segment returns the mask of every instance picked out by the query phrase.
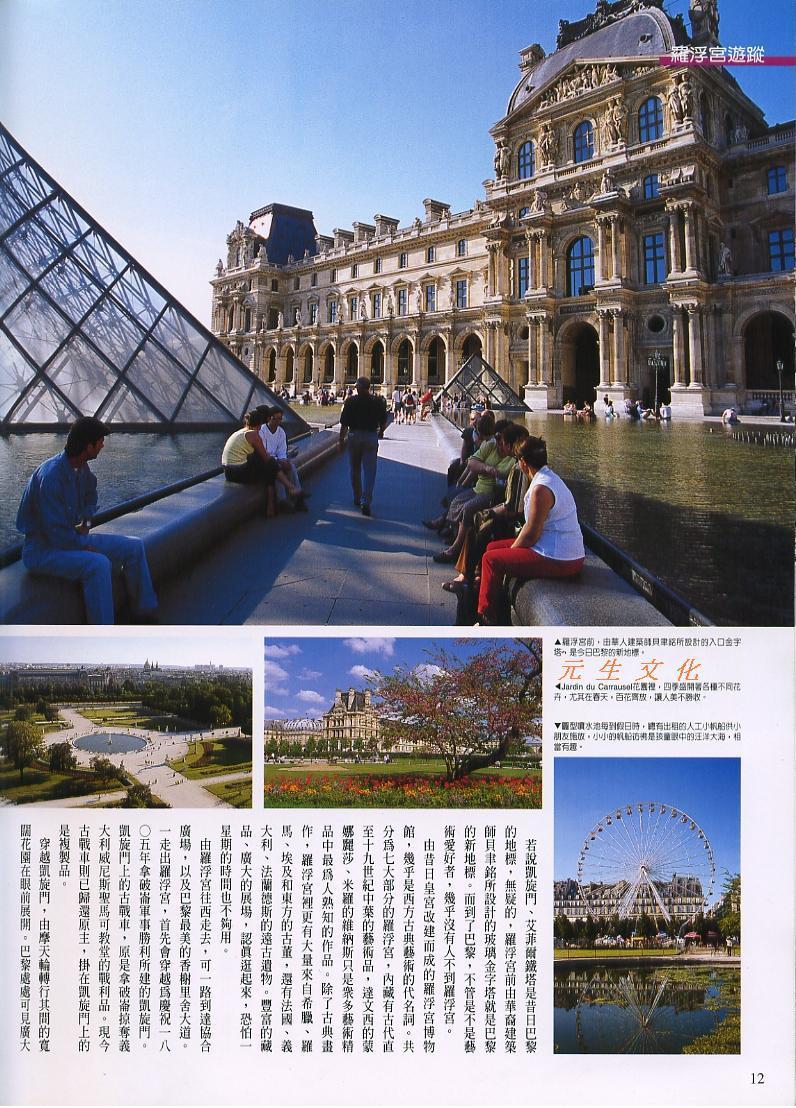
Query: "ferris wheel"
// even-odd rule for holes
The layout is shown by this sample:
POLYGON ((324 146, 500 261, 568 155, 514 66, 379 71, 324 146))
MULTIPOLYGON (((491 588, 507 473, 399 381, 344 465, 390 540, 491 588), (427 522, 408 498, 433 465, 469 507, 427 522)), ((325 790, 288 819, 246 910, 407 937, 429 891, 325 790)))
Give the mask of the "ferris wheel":
POLYGON ((715 878, 715 862, 710 842, 701 827, 687 814, 672 806, 651 801, 619 807, 601 819, 588 834, 579 854, 577 879, 581 895, 590 915, 597 917, 637 918, 644 914, 663 917, 666 922, 691 919, 704 909, 712 897, 715 878))

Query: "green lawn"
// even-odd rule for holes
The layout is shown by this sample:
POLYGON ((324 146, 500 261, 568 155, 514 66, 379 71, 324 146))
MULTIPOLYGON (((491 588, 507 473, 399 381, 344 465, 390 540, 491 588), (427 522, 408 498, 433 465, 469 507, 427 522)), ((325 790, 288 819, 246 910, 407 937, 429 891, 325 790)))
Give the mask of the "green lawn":
POLYGON ((76 704, 75 709, 88 720, 100 726, 138 727, 149 730, 161 730, 166 727, 171 731, 190 730, 197 727, 196 724, 167 713, 154 714, 139 703, 104 706, 97 708, 76 704))
POLYGON ((200 780, 206 777, 213 777, 225 772, 250 772, 252 768, 252 744, 250 739, 199 740, 190 744, 188 753, 181 759, 169 762, 170 767, 189 779, 200 780))
POLYGON ((31 766, 25 769, 21 786, 17 768, 3 759, 0 763, 0 796, 14 804, 23 804, 62 799, 70 797, 109 791, 111 786, 101 785, 96 777, 91 773, 73 775, 54 773, 44 768, 31 766))
MULTIPOLYGON (((363 775, 395 778, 403 776, 426 775, 444 775, 444 762, 440 759, 429 758, 419 759, 400 759, 390 764, 378 762, 356 764, 337 762, 333 764, 298 760, 289 763, 265 765, 265 782, 275 781, 281 778, 292 779, 298 774, 305 776, 325 776, 336 774, 347 776, 358 776, 363 775)), ((526 768, 507 766, 502 768, 490 767, 478 770, 472 776, 477 778, 488 777, 516 777, 523 778, 536 774, 540 775, 540 770, 536 767, 526 768)))
POLYGON ((299 402, 291 402, 292 409, 306 421, 310 423, 321 423, 332 426, 338 422, 342 408, 342 404, 323 406, 316 404, 304 405, 299 402))
POLYGON ((252 783, 250 779, 226 783, 221 783, 205 786, 206 790, 234 808, 252 808, 252 783))

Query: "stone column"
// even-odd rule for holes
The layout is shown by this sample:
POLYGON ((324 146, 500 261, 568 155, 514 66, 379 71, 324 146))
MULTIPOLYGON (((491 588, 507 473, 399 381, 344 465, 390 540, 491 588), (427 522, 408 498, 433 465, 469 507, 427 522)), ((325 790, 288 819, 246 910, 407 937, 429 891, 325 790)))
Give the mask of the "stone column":
POLYGON ((612 267, 612 279, 619 280, 622 274, 621 263, 620 240, 619 221, 619 217, 612 217, 611 222, 612 267))
POLYGON ((552 346, 549 333, 547 316, 541 318, 539 322, 540 334, 540 348, 539 355, 540 359, 541 379, 540 383, 548 385, 552 383, 552 346))
POLYGON ((622 309, 616 309, 612 311, 613 325, 613 371, 612 384, 616 385, 625 383, 627 379, 627 367, 625 363, 624 323, 622 309))
POLYGON ((599 340, 599 382, 598 389, 602 391, 609 387, 610 381, 610 364, 608 334, 608 309, 597 309, 599 340))
POLYGON ((673 208, 669 212, 668 222, 669 228, 670 266, 670 274, 675 274, 681 272, 678 218, 677 209, 673 208))
POLYGON ((606 245, 605 222, 604 218, 597 218, 597 225, 598 250, 596 262, 596 283, 600 283, 606 279, 606 245))
POLYGON ((384 351, 384 375, 385 389, 391 394, 395 386, 395 375, 393 355, 391 347, 390 335, 383 339, 384 351))
POLYGON ((689 304, 687 309, 688 313, 688 337, 690 353, 691 379, 690 383, 691 387, 703 387, 703 367, 701 337, 702 328, 701 323, 701 307, 697 304, 689 304))
POLYGON ((692 205, 689 203, 682 205, 684 222, 685 240, 685 268, 689 271, 695 271, 696 257, 696 246, 694 220, 693 216, 692 205))
POLYGON ((536 275, 536 261, 535 236, 526 231, 525 237, 528 256, 528 290, 537 288, 536 275))
POLYGON ((682 313, 680 306, 674 304, 672 312, 673 356, 673 387, 680 388, 686 386, 685 375, 686 370, 682 313))
POLYGON ((528 383, 533 385, 538 383, 537 344, 537 325, 535 317, 527 317, 528 325, 528 383))
POLYGON ((553 270, 554 264, 552 253, 551 244, 549 236, 546 232, 541 232, 538 237, 539 259, 539 265, 540 279, 537 288, 547 288, 555 285, 555 278, 553 270))

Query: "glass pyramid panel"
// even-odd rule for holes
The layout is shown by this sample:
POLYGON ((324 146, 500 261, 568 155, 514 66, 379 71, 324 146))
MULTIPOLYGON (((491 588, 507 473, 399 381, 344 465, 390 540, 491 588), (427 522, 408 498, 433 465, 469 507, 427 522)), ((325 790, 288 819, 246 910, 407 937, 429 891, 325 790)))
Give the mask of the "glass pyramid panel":
POLYGON ((252 403, 270 403, 285 412, 284 425, 290 439, 310 432, 298 413, 271 392, 86 213, 0 126, 0 421, 4 427, 24 428, 25 424, 68 424, 81 414, 94 414, 117 425, 156 427, 239 426, 252 403))
POLYGON ((225 414, 223 409, 216 402, 213 397, 195 388, 188 392, 184 401, 177 412, 175 417, 178 422, 190 422, 213 423, 218 422, 225 414))
POLYGON ((86 273, 69 258, 64 258, 53 266, 41 279, 40 286, 59 307, 63 311, 76 323, 86 315, 99 299, 102 293, 101 288, 90 279, 86 273))
POLYGON ((479 354, 473 354, 450 380, 443 391, 444 395, 459 394, 471 403, 482 402, 488 399, 493 410, 528 410, 527 406, 519 396, 479 354))
POLYGON ((47 360, 67 336, 71 325, 53 306, 34 290, 23 297, 4 319, 4 326, 18 341, 36 364, 40 365, 47 360))
POLYGON ((79 412, 71 407, 49 384, 39 380, 23 398, 20 404, 14 409, 13 414, 14 421, 25 423, 72 423, 77 417, 79 412))
POLYGON ((0 194, 0 233, 9 229, 24 213, 24 208, 14 196, 10 190, 3 190, 0 194))
POLYGON ((171 358, 154 343, 149 341, 136 356, 127 371, 126 378, 148 397, 167 421, 173 419, 175 410, 189 383, 189 377, 171 358))
POLYGON ((158 415, 138 394, 126 385, 122 384, 113 393, 108 396, 103 405, 96 414, 103 421, 110 424, 153 424, 159 419, 158 415))
POLYGON ((5 419, 14 402, 18 399, 35 375, 34 368, 21 352, 14 346, 6 334, 0 332, 0 419, 5 419))
POLYGON ((26 276, 5 252, 0 249, 0 315, 28 288, 30 282, 26 276))
POLYGON ((244 412, 250 409, 250 399, 256 378, 241 366, 223 347, 217 346, 209 351, 200 368, 197 377, 214 396, 231 412, 238 411, 244 412))
POLYGON ((83 412, 92 413, 96 411, 117 379, 116 372, 78 335, 74 335, 57 353, 48 366, 48 376, 58 387, 83 412))

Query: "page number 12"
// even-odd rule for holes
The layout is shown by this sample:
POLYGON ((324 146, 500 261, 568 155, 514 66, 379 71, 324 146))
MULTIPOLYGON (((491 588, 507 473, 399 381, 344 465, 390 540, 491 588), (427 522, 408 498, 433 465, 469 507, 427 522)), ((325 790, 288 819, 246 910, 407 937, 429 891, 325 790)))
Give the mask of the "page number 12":
POLYGON ((764 1073, 760 1072, 752 1072, 752 1085, 763 1085, 765 1082, 765 1077, 764 1073))

